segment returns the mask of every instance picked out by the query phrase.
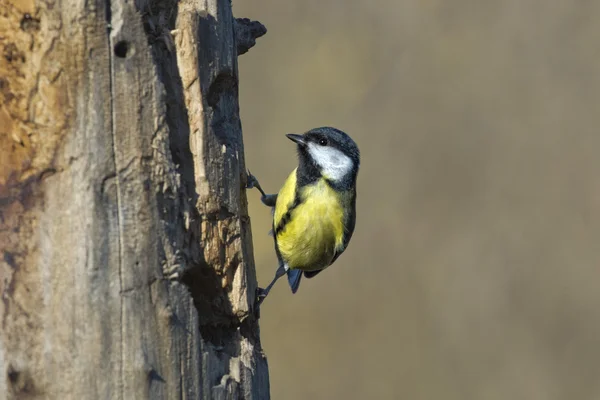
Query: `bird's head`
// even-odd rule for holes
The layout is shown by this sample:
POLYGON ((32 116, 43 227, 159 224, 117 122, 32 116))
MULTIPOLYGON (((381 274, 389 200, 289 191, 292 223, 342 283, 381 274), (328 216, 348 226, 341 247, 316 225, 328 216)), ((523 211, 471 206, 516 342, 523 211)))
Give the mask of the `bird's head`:
POLYGON ((347 134, 340 130, 329 127, 323 127, 310 130, 302 135, 294 134, 285 135, 291 140, 297 143, 300 157, 300 163, 308 163, 307 168, 315 170, 327 179, 335 183, 341 183, 345 181, 355 181, 360 162, 360 154, 357 145, 347 134))

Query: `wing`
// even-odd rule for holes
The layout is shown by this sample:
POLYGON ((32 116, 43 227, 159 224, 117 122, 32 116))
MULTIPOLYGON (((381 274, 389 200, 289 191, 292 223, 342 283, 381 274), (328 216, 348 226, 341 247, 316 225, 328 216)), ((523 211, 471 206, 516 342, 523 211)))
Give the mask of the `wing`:
POLYGON ((311 278, 315 276, 322 271, 324 270, 322 269, 318 270, 310 271, 304 271, 304 276, 307 278, 311 278))
POLYGON ((332 261, 332 263, 340 256, 347 247, 352 236, 355 228, 356 220, 356 191, 357 190, 353 189, 345 192, 343 201, 347 202, 346 210, 348 210, 344 217, 344 230, 343 247, 337 251, 332 261))

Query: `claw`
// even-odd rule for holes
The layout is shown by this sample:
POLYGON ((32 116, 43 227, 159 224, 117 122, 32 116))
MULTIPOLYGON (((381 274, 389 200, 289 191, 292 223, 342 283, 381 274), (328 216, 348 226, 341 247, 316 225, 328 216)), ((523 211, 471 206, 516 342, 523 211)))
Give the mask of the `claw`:
POLYGON ((270 207, 275 207, 276 204, 277 194, 267 195, 259 183, 256 177, 253 176, 249 170, 247 172, 247 178, 246 189, 250 189, 254 188, 258 189, 261 194, 261 201, 266 205, 270 207))
POLYGON ((266 195, 260 184, 255 176, 251 174, 250 170, 248 170, 247 173, 247 183, 246 188, 249 189, 255 188, 259 190, 259 191, 263 197, 266 196, 266 195))
POLYGON ((256 291, 256 305, 257 307, 261 305, 264 300, 267 296, 268 295, 268 291, 265 289, 259 287, 256 291))
POLYGON ((269 292, 264 289, 260 288, 256 288, 256 292, 254 310, 254 312, 256 319, 260 319, 260 307, 262 303, 266 297, 268 293, 269 292))
POLYGON ((247 170, 247 182, 246 189, 251 189, 259 186, 257 179, 251 174, 250 170, 247 170))

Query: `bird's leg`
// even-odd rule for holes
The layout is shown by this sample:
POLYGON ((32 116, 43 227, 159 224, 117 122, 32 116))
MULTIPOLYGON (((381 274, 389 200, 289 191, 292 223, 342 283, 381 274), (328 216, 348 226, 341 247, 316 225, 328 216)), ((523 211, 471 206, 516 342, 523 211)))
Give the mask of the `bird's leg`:
POLYGON ((277 270, 274 278, 269 285, 265 288, 264 289, 258 288, 257 293, 257 305, 260 306, 260 305, 264 300, 267 296, 271 289, 279 278, 285 275, 287 271, 285 264, 281 264, 277 270))
POLYGON ((266 194, 260 185, 256 177, 255 178, 248 169, 247 178, 247 182, 246 189, 256 188, 260 191, 261 195, 261 200, 264 205, 271 207, 275 207, 277 198, 277 194, 266 194))

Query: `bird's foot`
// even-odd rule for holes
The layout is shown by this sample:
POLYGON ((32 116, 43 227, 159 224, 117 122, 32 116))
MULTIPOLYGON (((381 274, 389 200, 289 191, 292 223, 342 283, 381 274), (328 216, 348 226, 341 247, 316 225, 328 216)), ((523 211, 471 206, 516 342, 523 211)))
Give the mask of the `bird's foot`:
POLYGON ((257 306, 260 306, 264 300, 267 296, 269 292, 267 289, 259 288, 257 288, 256 295, 256 300, 257 306))
POLYGON ((247 173, 247 180, 246 189, 259 188, 257 189, 261 190, 260 184, 255 176, 251 174, 250 170, 248 170, 247 173))
POLYGON ((256 319, 260 319, 260 307, 262 303, 266 297, 268 293, 269 292, 265 289, 261 288, 257 288, 255 298, 254 314, 256 319))
POLYGON ((261 194, 261 202, 265 205, 271 207, 275 207, 277 199, 278 194, 266 194, 259 183, 256 177, 252 175, 248 169, 247 174, 247 180, 246 189, 257 188, 261 194))

